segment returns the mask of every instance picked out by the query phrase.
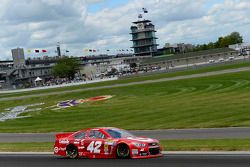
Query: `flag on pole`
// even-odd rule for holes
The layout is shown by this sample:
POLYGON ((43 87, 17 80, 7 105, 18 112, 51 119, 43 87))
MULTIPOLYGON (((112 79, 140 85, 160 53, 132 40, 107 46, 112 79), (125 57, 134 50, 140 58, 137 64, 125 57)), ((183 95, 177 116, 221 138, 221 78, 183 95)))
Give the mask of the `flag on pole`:
POLYGON ((148 13, 148 10, 146 8, 142 8, 142 9, 144 13, 148 13))
POLYGON ((40 51, 39 50, 35 50, 35 53, 39 53, 40 51))
POLYGON ((84 49, 84 52, 88 52, 90 50, 88 49, 84 49))
POLYGON ((138 17, 139 19, 143 18, 142 14, 139 14, 138 17))
POLYGON ((93 48, 93 52, 96 52, 95 48, 94 50, 93 48))
POLYGON ((28 49, 27 52, 30 53, 31 53, 31 49, 28 49))
POLYGON ((42 50, 43 53, 46 53, 48 51, 46 50, 42 50))
POLYGON ((89 52, 92 52, 92 49, 89 49, 89 52))
POLYGON ((68 51, 70 50, 66 50, 66 53, 70 52, 68 51))

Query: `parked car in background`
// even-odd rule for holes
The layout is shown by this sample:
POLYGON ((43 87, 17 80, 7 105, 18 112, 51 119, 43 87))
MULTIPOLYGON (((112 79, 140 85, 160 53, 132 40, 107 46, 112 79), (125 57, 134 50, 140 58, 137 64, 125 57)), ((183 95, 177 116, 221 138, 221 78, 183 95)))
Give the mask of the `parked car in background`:
POLYGON ((207 62, 211 63, 214 63, 216 61, 212 59, 207 62))
POLYGON ((224 58, 220 58, 219 60, 218 58, 218 62, 224 62, 225 61, 224 58))
POLYGON ((234 60, 236 58, 233 56, 231 56, 227 59, 230 61, 234 60))

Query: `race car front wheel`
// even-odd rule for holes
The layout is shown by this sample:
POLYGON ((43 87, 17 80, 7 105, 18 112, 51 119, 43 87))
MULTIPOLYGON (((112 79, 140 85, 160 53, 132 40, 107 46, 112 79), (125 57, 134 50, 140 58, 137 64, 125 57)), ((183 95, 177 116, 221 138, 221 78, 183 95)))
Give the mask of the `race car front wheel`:
POLYGON ((123 159, 130 158, 130 152, 129 147, 125 144, 119 144, 117 147, 116 151, 117 153, 117 158, 123 159))
POLYGON ((76 146, 72 145, 68 145, 66 149, 66 153, 67 157, 71 159, 75 159, 78 158, 78 150, 76 146))

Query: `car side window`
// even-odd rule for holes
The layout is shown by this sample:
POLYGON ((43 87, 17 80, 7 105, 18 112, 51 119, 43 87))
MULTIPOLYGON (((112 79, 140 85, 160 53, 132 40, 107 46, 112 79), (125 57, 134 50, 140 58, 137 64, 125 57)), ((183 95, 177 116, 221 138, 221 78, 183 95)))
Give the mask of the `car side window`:
POLYGON ((97 130, 91 130, 89 134, 89 138, 103 139, 106 139, 106 136, 101 132, 97 130))
POLYGON ((80 132, 76 134, 75 134, 74 138, 77 139, 84 139, 86 135, 86 132, 80 132))

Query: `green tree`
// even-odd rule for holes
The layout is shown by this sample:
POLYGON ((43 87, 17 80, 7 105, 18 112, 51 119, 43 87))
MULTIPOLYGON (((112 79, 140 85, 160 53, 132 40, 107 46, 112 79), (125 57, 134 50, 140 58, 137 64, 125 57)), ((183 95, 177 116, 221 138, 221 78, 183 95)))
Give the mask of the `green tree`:
POLYGON ((241 43, 243 42, 243 38, 240 34, 239 32, 232 32, 231 34, 223 37, 219 37, 217 41, 215 43, 211 42, 207 44, 205 44, 197 45, 194 49, 194 51, 198 51, 211 49, 218 48, 228 47, 229 45, 238 44, 236 43, 241 43))
POLYGON ((239 32, 232 32, 230 35, 230 44, 235 44, 244 42, 243 41, 243 37, 241 36, 239 32))
POLYGON ((228 46, 233 44, 242 43, 243 41, 243 39, 239 32, 232 32, 231 34, 224 37, 220 37, 216 43, 216 46, 219 48, 224 47, 228 47, 228 46))
POLYGON ((55 77, 65 78, 63 77, 65 77, 69 79, 74 79, 75 74, 79 69, 79 64, 77 60, 73 58, 63 57, 65 58, 61 58, 58 62, 53 68, 52 72, 55 77))
POLYGON ((131 63, 130 66, 130 68, 136 68, 137 66, 137 64, 135 63, 131 63))
POLYGON ((207 46, 209 50, 210 49, 214 49, 215 48, 215 44, 213 42, 209 42, 207 46))

